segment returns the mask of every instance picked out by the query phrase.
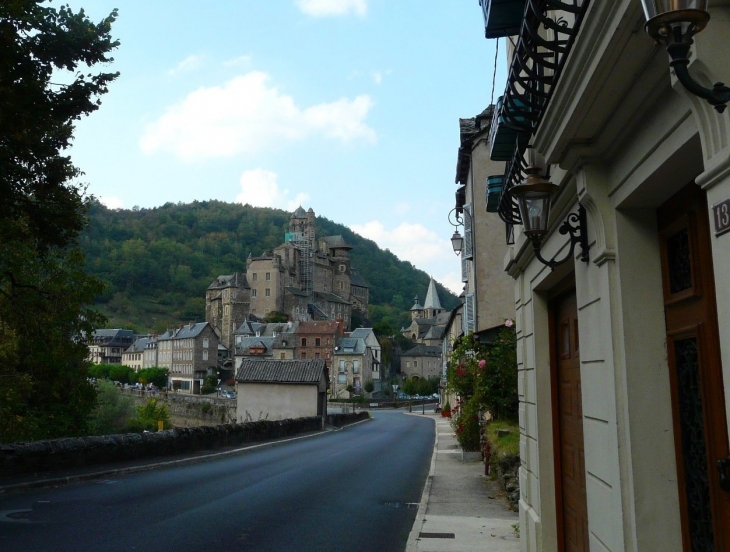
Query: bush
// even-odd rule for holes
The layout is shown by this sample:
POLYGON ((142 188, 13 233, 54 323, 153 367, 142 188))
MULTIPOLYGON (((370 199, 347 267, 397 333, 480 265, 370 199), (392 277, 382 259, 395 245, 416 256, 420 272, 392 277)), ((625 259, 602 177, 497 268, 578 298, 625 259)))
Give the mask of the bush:
POLYGON ((127 428, 128 421, 133 417, 135 412, 131 397, 120 392, 114 384, 107 380, 100 380, 96 388, 97 396, 97 404, 89 418, 89 432, 93 435, 103 435, 121 433, 127 428))
POLYGON ((129 427, 130 430, 140 432, 145 430, 150 431, 158 431, 158 421, 163 421, 163 429, 169 429, 171 426, 169 416, 169 410, 165 404, 158 405, 160 399, 156 398, 151 398, 147 400, 145 405, 137 407, 137 417, 130 420, 129 427))
POLYGON ((463 451, 470 452, 478 452, 481 448, 481 441, 479 419, 479 412, 467 403, 463 407, 459 409, 455 416, 452 414, 451 422, 456 434, 457 439, 463 451))

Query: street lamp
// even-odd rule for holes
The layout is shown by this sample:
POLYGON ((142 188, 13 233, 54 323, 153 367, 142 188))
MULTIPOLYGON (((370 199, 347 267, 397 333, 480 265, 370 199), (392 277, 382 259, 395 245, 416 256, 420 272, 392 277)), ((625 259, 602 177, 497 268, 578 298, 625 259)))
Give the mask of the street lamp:
POLYGON ((664 45, 670 57, 670 65, 674 70, 678 80, 689 92, 708 101, 719 113, 723 113, 730 98, 730 89, 721 82, 716 82, 712 89, 706 88, 693 79, 688 70, 690 48, 693 43, 692 37, 703 30, 710 19, 710 15, 707 11, 708 0, 641 0, 646 18, 645 30, 656 42, 664 45))
POLYGON ((458 227, 464 224, 464 220, 462 216, 464 212, 463 208, 455 207, 448 213, 448 220, 451 225, 455 227, 455 231, 451 238, 452 247, 456 255, 460 255, 463 250, 464 243, 464 239, 459 232, 458 227))

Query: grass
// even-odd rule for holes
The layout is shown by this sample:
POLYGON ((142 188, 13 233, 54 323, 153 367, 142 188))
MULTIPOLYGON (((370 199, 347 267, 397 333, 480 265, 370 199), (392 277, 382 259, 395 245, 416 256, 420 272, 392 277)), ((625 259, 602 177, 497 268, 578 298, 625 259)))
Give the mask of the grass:
POLYGON ((520 433, 518 423, 514 421, 500 420, 492 420, 487 425, 487 437, 490 443, 492 454, 502 458, 512 456, 519 456, 519 451, 520 433), (510 430, 508 434, 501 436, 496 435, 498 429, 505 429, 510 430))

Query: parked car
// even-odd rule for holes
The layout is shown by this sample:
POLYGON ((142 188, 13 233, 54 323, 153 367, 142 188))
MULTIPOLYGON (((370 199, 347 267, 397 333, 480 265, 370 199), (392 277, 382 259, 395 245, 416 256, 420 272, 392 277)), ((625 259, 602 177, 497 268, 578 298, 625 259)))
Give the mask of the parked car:
POLYGON ((223 398, 234 399, 236 398, 236 393, 233 391, 222 391, 221 393, 221 397, 223 398))

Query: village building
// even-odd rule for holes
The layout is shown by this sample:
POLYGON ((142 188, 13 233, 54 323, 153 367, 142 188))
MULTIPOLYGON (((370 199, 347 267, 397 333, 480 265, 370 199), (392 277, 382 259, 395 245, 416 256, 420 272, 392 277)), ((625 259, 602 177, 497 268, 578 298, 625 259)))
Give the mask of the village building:
POLYGON ((345 328, 351 327, 353 312, 365 320, 368 315, 369 287, 363 278, 351 266, 349 252, 352 248, 341 235, 316 238, 314 210, 300 207, 291 215, 288 233, 283 244, 258 256, 248 255, 246 273, 219 276, 206 291, 206 321, 220 329, 222 343, 233 352, 235 345, 234 333, 244 321, 252 317, 260 321, 272 316, 285 316, 289 321, 342 320, 345 328))
POLYGON ((89 361, 95 364, 121 364, 123 352, 127 350, 135 341, 135 335, 132 330, 118 329, 98 329, 93 332, 88 343, 89 353, 89 361))
POLYGON ((218 330, 206 322, 198 323, 191 322, 159 336, 157 340, 158 348, 158 367, 169 369, 170 387, 175 391, 192 394, 199 394, 206 376, 218 374, 218 347, 220 336, 218 330))
POLYGON ((261 419, 274 420, 293 419, 305 417, 320 416, 324 419, 327 414, 327 375, 325 363, 322 359, 316 360, 263 360, 245 359, 236 374, 237 390, 237 412, 238 422, 256 421, 261 419))

